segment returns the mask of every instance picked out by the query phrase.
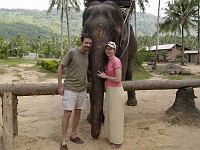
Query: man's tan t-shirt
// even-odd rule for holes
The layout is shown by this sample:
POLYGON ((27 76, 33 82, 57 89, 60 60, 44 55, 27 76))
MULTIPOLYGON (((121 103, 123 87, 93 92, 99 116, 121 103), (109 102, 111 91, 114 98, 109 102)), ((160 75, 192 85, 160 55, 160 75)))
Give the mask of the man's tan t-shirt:
POLYGON ((80 52, 77 48, 69 49, 68 51, 60 63, 66 67, 66 76, 64 82, 64 89, 67 90, 74 92, 79 92, 88 90, 87 89, 87 78, 88 60, 88 52, 84 53, 80 52))

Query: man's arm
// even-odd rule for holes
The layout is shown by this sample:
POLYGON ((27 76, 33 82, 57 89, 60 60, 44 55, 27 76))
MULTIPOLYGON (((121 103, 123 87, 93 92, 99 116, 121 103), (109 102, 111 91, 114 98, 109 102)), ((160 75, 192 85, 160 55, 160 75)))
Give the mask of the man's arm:
POLYGON ((57 76, 58 78, 58 91, 59 95, 63 95, 64 91, 63 92, 64 88, 63 90, 62 78, 62 74, 64 67, 64 65, 60 64, 59 63, 57 76))

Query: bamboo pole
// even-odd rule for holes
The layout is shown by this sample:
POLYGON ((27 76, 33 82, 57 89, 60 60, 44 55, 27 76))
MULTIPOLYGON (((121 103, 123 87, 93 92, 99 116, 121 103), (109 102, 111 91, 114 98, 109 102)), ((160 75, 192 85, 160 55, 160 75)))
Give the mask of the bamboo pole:
MULTIPOLYGON (((155 90, 174 89, 178 89, 184 87, 194 87, 192 88, 200 87, 200 79, 195 79, 193 80, 145 80, 127 81, 123 81, 123 86, 125 91, 140 90, 155 90)), ((23 96, 42 95, 58 95, 58 88, 57 83, 23 83, 21 84, 0 84, 0 95, 4 94, 2 93, 10 92, 15 95, 18 96, 23 96)), ((89 84, 88 82, 88 92, 90 92, 92 87, 90 82, 89 84)))

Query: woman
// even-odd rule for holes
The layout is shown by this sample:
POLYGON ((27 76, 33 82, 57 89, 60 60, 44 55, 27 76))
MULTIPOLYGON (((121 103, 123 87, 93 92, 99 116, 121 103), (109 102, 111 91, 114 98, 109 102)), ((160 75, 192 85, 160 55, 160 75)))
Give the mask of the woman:
POLYGON ((105 46, 105 52, 108 57, 108 62, 106 67, 105 72, 98 71, 98 72, 97 76, 101 78, 106 79, 106 87, 105 108, 105 119, 104 123, 105 133, 105 138, 108 138, 109 142, 112 144, 112 148, 117 148, 122 144, 123 140, 124 119, 124 96, 123 94, 124 92, 122 84, 122 65, 120 59, 115 56, 116 50, 116 44, 113 42, 108 42, 105 46))

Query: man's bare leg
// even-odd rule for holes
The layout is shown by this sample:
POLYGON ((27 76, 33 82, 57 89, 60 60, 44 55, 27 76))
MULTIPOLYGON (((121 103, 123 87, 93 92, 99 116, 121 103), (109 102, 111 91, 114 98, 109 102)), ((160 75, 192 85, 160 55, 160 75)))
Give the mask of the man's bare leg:
POLYGON ((81 113, 81 109, 75 109, 74 112, 73 123, 71 135, 72 138, 75 138, 77 134, 77 129, 80 118, 81 113))
POLYGON ((69 119, 71 115, 72 111, 70 111, 64 110, 64 113, 62 119, 62 145, 65 145, 66 143, 66 136, 69 123, 69 119))

